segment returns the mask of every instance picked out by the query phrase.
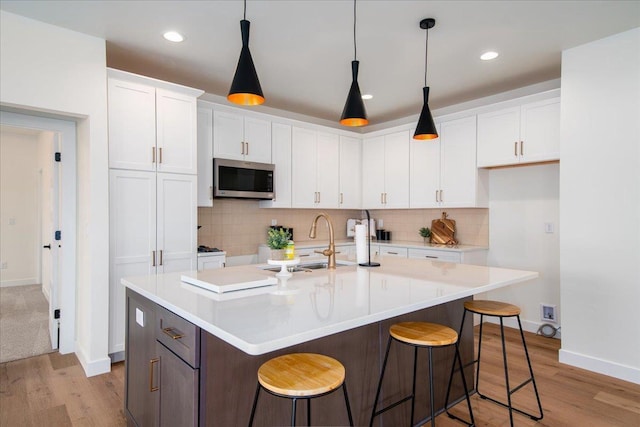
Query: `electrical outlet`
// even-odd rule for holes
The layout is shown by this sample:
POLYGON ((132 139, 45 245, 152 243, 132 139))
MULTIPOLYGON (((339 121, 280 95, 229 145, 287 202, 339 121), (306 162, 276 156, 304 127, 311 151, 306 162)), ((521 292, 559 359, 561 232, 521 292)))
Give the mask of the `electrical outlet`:
POLYGON ((277 224, 277 219, 272 219, 271 221, 271 225, 274 226, 278 225, 277 224))
POLYGON ((540 313, 541 313, 540 317, 542 321, 557 323, 557 318, 556 305, 547 304, 541 303, 540 306, 540 313))
POLYGON ((2 262, 0 265, 0 269, 7 269, 8 267, 8 263, 6 262, 2 262))
POLYGON ((544 224, 545 228, 545 233, 554 233, 554 224, 548 222, 544 224))

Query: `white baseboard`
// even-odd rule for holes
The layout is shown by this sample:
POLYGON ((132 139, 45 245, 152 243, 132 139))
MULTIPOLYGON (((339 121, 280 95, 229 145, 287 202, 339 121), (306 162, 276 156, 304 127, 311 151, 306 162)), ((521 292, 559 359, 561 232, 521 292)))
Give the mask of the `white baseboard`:
POLYGON ((108 357, 106 357, 94 360, 90 360, 86 355, 86 353, 81 347, 76 340, 76 349, 75 353, 80 363, 84 370, 87 377, 90 377, 110 372, 111 364, 111 359, 108 357))
POLYGON ((45 297, 45 298, 50 305, 50 292, 49 288, 44 288, 46 287, 42 286, 42 291, 45 297))
POLYGON ((6 280, 0 281, 0 287, 4 288, 5 287, 21 286, 38 284, 39 280, 35 277, 31 278, 27 278, 11 280, 6 280))
POLYGON ((586 355, 562 349, 559 352, 559 361, 562 363, 591 371, 640 385, 640 369, 633 367, 586 355))

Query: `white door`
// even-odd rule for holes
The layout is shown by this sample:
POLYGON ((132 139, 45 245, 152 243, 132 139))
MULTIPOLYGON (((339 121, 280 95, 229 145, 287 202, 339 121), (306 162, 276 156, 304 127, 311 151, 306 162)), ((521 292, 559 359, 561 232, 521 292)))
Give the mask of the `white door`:
POLYGON ((56 133, 53 138, 49 153, 50 167, 46 169, 42 180, 43 187, 42 226, 42 240, 43 244, 42 255, 42 273, 43 286, 48 287, 49 301, 49 331, 52 349, 59 349, 59 317, 56 312, 60 306, 59 299, 59 260, 60 246, 56 238, 56 230, 60 230, 60 196, 59 189, 61 168, 60 163, 55 161, 55 152, 61 152, 60 135, 56 133))

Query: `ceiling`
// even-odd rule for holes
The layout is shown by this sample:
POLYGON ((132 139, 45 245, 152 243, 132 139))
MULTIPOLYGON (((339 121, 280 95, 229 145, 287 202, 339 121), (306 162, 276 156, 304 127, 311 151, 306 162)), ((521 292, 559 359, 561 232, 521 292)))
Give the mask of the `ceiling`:
MULTIPOLYGON (((374 1, 360 0, 357 4, 357 58, 360 62, 359 82, 362 92, 373 94, 374 98, 365 102, 371 125, 417 115, 421 108, 424 79, 425 31, 419 28, 419 20, 428 17, 436 18, 436 25, 429 33, 428 84, 431 88, 430 103, 432 110, 560 77, 561 52, 566 49, 640 26, 640 1, 374 1), (493 61, 481 61, 478 56, 488 50, 498 51, 501 55, 493 61)), ((198 88, 215 95, 226 96, 234 73, 241 46, 239 22, 243 13, 243 1, 2 1, 0 6, 3 10, 105 39, 107 43, 107 66, 198 88), (164 40, 161 35, 168 30, 177 30, 185 36, 185 42, 175 44, 164 40)), ((284 1, 248 0, 246 17, 251 23, 250 47, 266 99, 265 106, 338 123, 351 81, 351 61, 354 57, 353 34, 353 2, 349 0, 284 1)))

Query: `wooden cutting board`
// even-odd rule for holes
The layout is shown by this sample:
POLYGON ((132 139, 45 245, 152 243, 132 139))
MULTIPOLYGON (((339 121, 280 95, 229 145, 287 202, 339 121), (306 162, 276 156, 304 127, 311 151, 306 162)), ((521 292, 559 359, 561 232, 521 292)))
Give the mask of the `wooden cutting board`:
POLYGON ((442 211, 442 217, 438 219, 432 221, 430 243, 441 244, 454 245, 458 243, 455 239, 456 225, 455 220, 449 219, 447 217, 447 213, 442 211))

